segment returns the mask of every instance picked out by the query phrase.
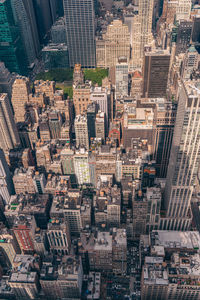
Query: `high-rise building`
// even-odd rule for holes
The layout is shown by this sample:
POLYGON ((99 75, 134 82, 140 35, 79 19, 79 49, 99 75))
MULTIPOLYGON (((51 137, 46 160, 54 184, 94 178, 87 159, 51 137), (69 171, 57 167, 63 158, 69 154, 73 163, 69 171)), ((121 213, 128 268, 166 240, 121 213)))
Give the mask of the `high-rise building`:
POLYGON ((192 33, 193 22, 190 20, 185 20, 187 21, 182 20, 178 26, 176 41, 176 55, 180 54, 181 53, 185 53, 186 51, 189 47, 191 39, 192 33))
POLYGON ((2 149, 0 149, 0 195, 3 199, 3 200, 6 205, 9 201, 11 196, 14 192, 14 188, 10 172, 6 161, 4 153, 2 149))
POLYGON ((5 151, 7 151, 14 148, 19 146, 20 145, 20 141, 14 118, 10 104, 7 94, 0 94, 0 148, 1 148, 5 151))
POLYGON ((90 176, 89 163, 88 152, 86 152, 84 148, 81 148, 80 151, 76 151, 76 153, 74 156, 74 167, 75 173, 77 180, 78 184, 89 184, 91 181, 90 176))
POLYGON ((78 148, 79 146, 86 147, 84 148, 89 149, 89 142, 88 129, 87 118, 85 116, 77 115, 75 121, 75 125, 76 143, 76 147, 78 148))
POLYGON ((146 52, 144 57, 143 72, 143 87, 142 96, 146 98, 161 97, 165 97, 166 95, 167 86, 168 80, 168 75, 170 63, 170 54, 167 50, 163 50, 161 51, 156 51, 146 52))
POLYGON ((105 113, 100 111, 99 111, 97 115, 96 116, 95 126, 96 136, 97 139, 102 139, 100 140, 105 141, 105 113))
POLYGON ((77 115, 85 113, 87 111, 87 107, 91 102, 90 97, 91 87, 91 83, 89 82, 84 83, 86 84, 78 85, 74 85, 73 88, 73 101, 75 109, 75 114, 77 115))
POLYGON ((0 3, 0 61, 3 61, 10 72, 14 72, 22 74, 25 74, 27 70, 27 61, 23 47, 19 29, 14 19, 13 11, 12 9, 11 0, 2 0, 0 3))
POLYGON ((44 0, 46 1, 40 0, 33 0, 34 12, 35 10, 36 19, 38 30, 39 35, 40 43, 43 43, 44 39, 45 38, 53 23, 52 17, 50 4, 49 0, 44 0))
POLYGON ((90 103, 92 104, 88 105, 87 111, 87 115, 88 131, 89 139, 91 138, 95 138, 96 134, 95 127, 95 122, 97 111, 97 107, 96 103, 90 103))
POLYGON ((116 64, 116 70, 115 72, 116 78, 115 82, 116 86, 116 98, 120 98, 124 96, 128 96, 128 66, 127 59, 120 58, 118 62, 118 64, 116 64))
POLYGON ((197 177, 200 159, 200 137, 199 133, 200 127, 200 120, 199 116, 200 112, 200 91, 198 83, 188 81, 181 84, 178 101, 178 108, 170 158, 167 175, 167 178, 165 190, 165 201, 164 201, 166 212, 166 219, 161 223, 161 228, 175 230, 188 230, 191 221, 190 214, 190 203, 194 187, 194 184, 197 177))
POLYGON ((129 61, 130 55, 130 35, 128 27, 125 23, 124 25, 121 20, 115 20, 110 24, 108 25, 107 30, 106 32, 102 34, 102 36, 97 39, 96 42, 96 51, 97 67, 108 68, 115 66, 117 64, 119 57, 126 57, 128 62, 129 61))
POLYGON ((30 86, 28 78, 20 76, 18 76, 15 81, 13 85, 12 92, 12 104, 14 111, 15 121, 18 122, 24 122, 25 120, 26 111, 26 107, 25 107, 29 100, 30 88, 30 86))
POLYGON ((179 0, 177 1, 176 14, 176 19, 177 21, 184 20, 189 20, 190 18, 191 9, 192 5, 192 0, 179 0))
POLYGON ((95 48, 95 30, 94 0, 64 0, 63 5, 64 3, 64 13, 66 24, 67 43, 69 52, 70 67, 74 67, 74 65, 78 63, 82 65, 82 67, 96 67, 95 48))
POLYGON ((7 93, 10 100, 11 98, 12 90, 12 86, 14 82, 16 76, 15 74, 11 74, 7 68, 6 68, 4 63, 2 62, 0 62, 0 89, 1 93, 7 93))
POLYGON ((152 44, 153 40, 152 31, 152 27, 153 7, 154 1, 152 0, 139 0, 139 9, 138 14, 139 15, 134 18, 134 26, 133 24, 135 38, 134 38, 133 42, 132 55, 131 68, 133 69, 137 68, 141 68, 143 63, 144 48, 147 44, 148 45, 152 44))
POLYGON ((29 66, 31 68, 38 54, 39 50, 39 39, 36 26, 36 22, 34 12, 32 1, 18 0, 12 0, 12 4, 13 12, 16 24, 18 25, 21 36, 22 41, 23 41, 24 50, 25 50, 29 66))
POLYGON ((185 54, 182 67, 181 74, 184 79, 190 79, 191 74, 193 71, 198 69, 198 64, 200 60, 200 56, 198 52, 193 45, 189 47, 189 48, 185 54))

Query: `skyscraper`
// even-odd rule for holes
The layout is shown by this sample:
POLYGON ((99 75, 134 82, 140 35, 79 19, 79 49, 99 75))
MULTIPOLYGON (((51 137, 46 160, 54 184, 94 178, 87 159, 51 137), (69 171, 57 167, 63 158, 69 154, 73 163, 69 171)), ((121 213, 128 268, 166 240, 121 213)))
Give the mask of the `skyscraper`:
POLYGON ((165 190, 165 198, 166 220, 161 224, 161 228, 170 230, 188 230, 191 220, 189 216, 190 208, 190 203, 199 166, 200 158, 200 90, 199 83, 190 81, 188 81, 181 84, 178 102, 178 108, 170 158, 167 175, 167 178, 165 190))
POLYGON ((0 94, 0 148, 1 148, 5 151, 7 151, 16 147, 20 145, 20 142, 19 137, 14 119, 14 118, 10 104, 7 94, 0 94))
POLYGON ((66 23, 67 44, 69 51, 70 67, 74 67, 74 65, 78 63, 82 65, 82 67, 95 67, 96 63, 95 52, 95 39, 94 6, 94 0, 64 0, 63 5, 64 3, 64 12, 66 23))
POLYGON ((135 37, 133 41, 132 56, 132 67, 133 69, 142 67, 144 51, 144 47, 147 45, 151 44, 153 40, 152 31, 152 24, 153 8, 154 0, 139 0, 139 10, 138 14, 139 15, 134 18, 134 25, 133 25, 135 37))
POLYGON ((116 73, 115 71, 116 77, 116 83, 115 81, 116 87, 116 98, 120 98, 124 96, 128 96, 128 66, 127 59, 125 59, 121 58, 116 66, 116 73))
POLYGON ((167 88, 168 76, 170 61, 170 54, 167 50, 159 51, 146 52, 144 57, 143 70, 143 89, 142 96, 147 98, 160 97, 165 97, 167 88))
POLYGON ((10 0, 1 0, 0 3, 0 61, 3 61, 10 72, 14 72, 24 74, 27 72, 27 62, 20 35, 19 29, 15 22, 12 9, 11 2, 10 0))
POLYGON ((15 117, 15 121, 18 122, 23 122, 25 121, 25 117, 26 111, 25 106, 29 100, 30 88, 29 82, 28 78, 20 76, 18 76, 15 81, 13 85, 12 94, 12 104, 14 111, 15 117))
POLYGON ((14 17, 17 25, 18 25, 26 54, 28 61, 29 66, 34 63, 34 62, 39 51, 39 38, 37 30, 36 23, 33 6, 32 1, 18 0, 12 0, 12 5, 14 17))
POLYGON ((76 142, 76 146, 77 148, 81 146, 81 147, 85 147, 88 151, 89 147, 89 142, 88 129, 87 118, 85 116, 81 115, 77 115, 75 121, 75 126, 76 142))
POLYGON ((13 183, 9 169, 6 161, 4 153, 2 149, 0 149, 0 196, 2 196, 4 203, 8 203, 10 199, 10 197, 14 192, 14 188, 13 183))

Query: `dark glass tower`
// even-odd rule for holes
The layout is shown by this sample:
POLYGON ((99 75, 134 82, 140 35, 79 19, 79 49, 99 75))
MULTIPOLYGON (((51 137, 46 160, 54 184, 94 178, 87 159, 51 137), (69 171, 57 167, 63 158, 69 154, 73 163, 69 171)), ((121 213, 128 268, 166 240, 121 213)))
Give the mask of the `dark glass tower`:
POLYGON ((10 0, 0 0, 0 61, 3 61, 10 72, 14 72, 22 74, 27 74, 27 61, 23 47, 22 41, 21 41, 19 29, 15 23, 10 0))
POLYGON ((63 0, 64 8, 64 12, 66 23, 67 43, 69 51, 70 67, 74 67, 75 64, 80 64, 84 67, 90 68, 95 67, 96 63, 95 50, 95 25, 94 21, 95 16, 94 11, 94 0, 63 0))

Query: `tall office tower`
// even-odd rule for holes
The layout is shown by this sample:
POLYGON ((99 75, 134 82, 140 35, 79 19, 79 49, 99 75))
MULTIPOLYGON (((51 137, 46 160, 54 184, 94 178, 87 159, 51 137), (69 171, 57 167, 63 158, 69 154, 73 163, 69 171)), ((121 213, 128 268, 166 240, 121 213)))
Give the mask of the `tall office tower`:
POLYGON ((0 61, 3 61, 10 72, 14 72, 24 74, 27 72, 27 63, 23 46, 20 35, 19 29, 16 24, 14 18, 11 4, 11 0, 2 0, 0 3, 0 61))
POLYGON ((95 122, 97 111, 97 107, 96 103, 90 103, 92 104, 88 105, 87 111, 87 115, 88 131, 89 139, 91 138, 95 138, 96 134, 95 127, 95 122))
POLYGON ((180 24, 178 25, 178 29, 176 43, 176 55, 180 54, 181 53, 185 53, 186 51, 189 47, 192 33, 192 30, 193 22, 190 20, 186 21, 180 21, 180 24))
POLYGON ((158 177, 165 178, 167 174, 167 169, 169 161, 170 154, 173 136, 174 128, 176 117, 177 105, 173 104, 169 101, 164 98, 156 98, 156 107, 154 113, 154 120, 153 143, 153 158, 156 162, 156 174, 158 177))
POLYGON ((143 63, 144 48, 147 44, 148 45, 152 44, 153 40, 152 31, 152 23, 153 9, 153 5, 154 1, 152 0, 139 0, 139 11, 138 15, 134 19, 135 34, 135 38, 133 42, 132 55, 132 60, 131 64, 132 69, 139 68, 141 68, 143 63))
POLYGON ((37 30, 36 23, 33 6, 32 1, 20 0, 12 0, 12 4, 13 12, 16 24, 18 25, 23 43, 24 49, 25 50, 29 66, 31 67, 31 66, 34 62, 39 52, 39 38, 37 30))
POLYGON ((118 64, 116 64, 116 69, 115 73, 116 77, 115 79, 116 91, 115 97, 118 98, 120 98, 124 96, 128 96, 128 66, 127 59, 120 58, 118 62, 118 64))
POLYGON ((91 182, 89 164, 89 160, 88 153, 84 148, 80 148, 79 152, 78 149, 75 154, 73 159, 74 161, 74 168, 77 181, 79 185, 92 183, 91 182))
POLYGON ((6 161, 4 153, 2 149, 0 149, 0 196, 3 198, 4 204, 8 204, 8 203, 10 200, 11 195, 14 193, 14 188, 11 175, 6 161))
POLYGON ((143 72, 143 86, 142 97, 149 98, 158 97, 165 97, 166 95, 167 85, 168 81, 168 77, 170 62, 170 55, 169 51, 165 50, 159 51, 157 50, 149 52, 146 52, 144 57, 143 72))
POLYGON ((10 104, 7 94, 0 94, 0 148, 4 150, 5 151, 9 151, 9 150, 14 148, 20 146, 20 141, 13 114, 10 104))
POLYGON ((115 20, 109 25, 108 25, 106 33, 103 33, 101 37, 96 40, 96 51, 97 67, 108 68, 115 66, 117 64, 119 57, 126 57, 129 62, 130 54, 130 35, 129 30, 127 25, 123 24, 121 20, 115 20))
POLYGON ((3 93, 7 93, 10 100, 11 98, 12 90, 12 86, 14 82, 16 75, 10 73, 8 69, 6 68, 4 63, 2 62, 0 62, 0 92, 3 93))
POLYGON ((82 146, 86 148, 87 149, 89 149, 89 143, 88 130, 87 119, 86 117, 81 115, 77 115, 75 119, 75 125, 76 143, 76 147, 82 146))
POLYGON ((33 4, 36 17, 37 26, 39 35, 40 43, 43 43, 44 39, 45 38, 53 23, 52 17, 50 4, 49 0, 33 0, 33 4))
POLYGON ((49 0, 50 8, 51 16, 53 24, 56 20, 57 16, 57 6, 56 2, 60 2, 56 0, 49 0))
POLYGON ((15 81, 13 85, 12 92, 12 104, 14 111, 15 121, 18 122, 24 122, 25 120, 26 111, 25 107, 29 100, 30 88, 30 86, 29 79, 25 77, 19 76, 18 76, 15 81))
POLYGON ((84 73, 82 69, 81 68, 81 64, 77 64, 74 66, 73 79, 73 83, 75 86, 79 84, 84 84, 84 73))
POLYGON ((70 67, 74 67, 74 65, 78 63, 82 65, 82 67, 96 67, 95 48, 95 25, 94 4, 94 0, 64 0, 63 5, 64 3, 64 12, 66 24, 67 43, 69 52, 70 67))
POLYGON ((177 21, 184 20, 189 20, 190 18, 192 4, 192 0, 178 0, 177 3, 178 1, 176 9, 176 19, 177 21))
POLYGON ((61 135, 61 130, 62 122, 61 115, 59 111, 51 111, 49 114, 49 126, 52 140, 53 139, 59 139, 61 135))
POLYGON ((166 211, 166 217, 160 225, 162 229, 175 230, 188 230, 191 221, 190 212, 190 203, 194 187, 194 184, 197 177, 200 159, 200 137, 199 133, 200 127, 200 91, 198 82, 190 81, 186 81, 181 83, 178 101, 178 107, 171 152, 167 174, 167 178, 165 190, 165 199, 164 203, 166 211))
POLYGON ((58 44, 67 43, 66 34, 65 21, 64 17, 61 17, 52 25, 51 30, 51 40, 53 44, 58 44))
POLYGON ((136 70, 132 75, 131 91, 130 92, 131 96, 135 98, 133 99, 138 99, 138 101, 141 97, 142 89, 142 81, 143 81, 141 72, 140 72, 136 70))

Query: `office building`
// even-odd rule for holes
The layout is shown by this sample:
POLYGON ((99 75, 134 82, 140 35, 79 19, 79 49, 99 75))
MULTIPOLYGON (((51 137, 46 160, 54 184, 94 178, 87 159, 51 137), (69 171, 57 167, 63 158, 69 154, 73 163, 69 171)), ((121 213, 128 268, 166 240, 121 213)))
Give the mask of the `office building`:
POLYGON ((80 115, 86 112, 87 111, 87 107, 91 102, 90 98, 91 86, 91 82, 86 81, 85 84, 79 85, 81 84, 74 85, 73 88, 73 101, 75 109, 75 113, 76 115, 80 115))
POLYGON ((45 66, 45 70, 49 70, 57 68, 68 68, 69 66, 68 48, 66 44, 59 44, 49 43, 49 44, 45 46, 42 50, 42 58, 45 66))
POLYGON ((13 180, 14 185, 16 194, 20 194, 21 193, 25 194, 26 193, 33 194, 37 191, 36 190, 34 183, 34 167, 29 167, 27 170, 22 168, 16 169, 14 173, 13 180))
POLYGON ((59 139, 61 134, 61 130, 62 120, 61 115, 59 111, 52 111, 48 114, 49 120, 49 127, 51 135, 51 139, 59 139))
POLYGON ((170 54, 167 50, 165 51, 154 50, 156 51, 146 52, 144 56, 143 73, 143 86, 142 97, 148 98, 159 97, 165 97, 166 95, 167 85, 168 81, 168 77, 170 62, 170 54))
POLYGON ((200 124, 199 115, 199 111, 200 91, 197 83, 188 81, 186 82, 182 82, 180 88, 177 114, 171 152, 167 174, 167 178, 165 190, 165 201, 166 217, 161 224, 161 228, 175 230, 188 230, 191 223, 190 210, 190 203, 194 186, 198 171, 200 156, 199 145, 200 147, 200 142, 198 133, 200 124))
POLYGON ((153 142, 153 158, 156 162, 156 173, 158 177, 166 177, 167 173, 167 169, 170 155, 173 136, 175 121, 176 119, 177 105, 170 102, 163 98, 158 98, 154 101, 156 102, 156 107, 154 117, 154 121, 153 142))
POLYGON ((135 71, 132 76, 131 81, 131 88, 130 95, 135 99, 140 99, 142 91, 142 82, 143 80, 142 75, 140 71, 135 71))
POLYGON ((11 98, 12 90, 12 86, 14 82, 16 76, 15 74, 11 74, 7 68, 6 68, 4 63, 2 62, 0 62, 0 88, 2 93, 7 93, 10 100, 11 98))
POLYGON ((44 93, 46 98, 47 103, 53 103, 54 99, 54 95, 56 90, 55 87, 55 82, 53 81, 35 80, 34 83, 35 94, 40 93, 38 94, 44 93))
POLYGON ((15 81, 12 88, 12 104, 14 112, 14 115, 16 123, 20 122, 24 122, 26 119, 26 105, 29 101, 30 87, 29 79, 25 77, 19 76, 18 76, 15 81))
POLYGON ((66 36, 65 21, 63 17, 61 17, 52 25, 51 30, 51 39, 52 43, 57 44, 66 44, 67 42, 66 36))
POLYGON ((90 96, 90 101, 96 103, 97 105, 98 110, 105 113, 106 119, 108 121, 110 115, 110 111, 111 93, 110 89, 106 87, 91 87, 90 96))
POLYGON ((49 224, 48 222, 47 236, 49 244, 50 250, 53 254, 57 255, 65 255, 69 254, 70 250, 71 242, 69 228, 67 223, 58 219, 50 219, 49 224))
POLYGON ((134 17, 134 21, 133 30, 134 37, 132 49, 132 54, 131 69, 135 70, 133 69, 141 68, 143 63, 144 50, 144 46, 151 45, 153 41, 152 30, 153 5, 154 1, 152 0, 139 0, 138 16, 134 17))
POLYGON ((75 64, 74 68, 73 77, 73 83, 75 86, 84 84, 84 73, 82 69, 81 68, 81 64, 75 64))
POLYGON ((116 73, 115 84, 116 87, 115 94, 116 92, 115 96, 116 98, 120 98, 124 96, 128 96, 128 68, 127 59, 119 58, 119 60, 117 64, 116 63, 116 68, 115 75, 116 73))
POLYGON ((76 300, 80 299, 82 290, 83 274, 82 262, 80 257, 72 255, 66 255, 55 261, 44 260, 41 271, 40 282, 41 286, 46 298, 55 300, 58 299, 72 299, 76 300))
POLYGON ((15 21, 19 29, 25 52, 27 57, 28 65, 31 69, 33 67, 34 63, 39 52, 39 39, 36 26, 36 23, 32 1, 28 1, 29 3, 25 3, 28 2, 24 0, 12 0, 12 7, 14 14, 15 21))
POLYGON ((75 173, 77 180, 78 184, 82 185, 83 184, 89 184, 91 181, 90 177, 89 164, 89 160, 88 153, 84 148, 80 148, 80 150, 77 150, 74 156, 74 167, 75 173))
POLYGON ((99 111, 96 116, 95 125, 95 135, 97 139, 99 139, 104 142, 105 140, 105 134, 106 124, 105 113, 100 111, 99 111))
POLYGON ((190 46, 186 53, 184 58, 181 72, 182 78, 186 79, 190 79, 192 72, 198 69, 198 65, 200 60, 200 57, 198 52, 193 45, 191 46, 190 46))
POLYGON ((107 26, 107 31, 97 38, 96 43, 96 51, 97 67, 106 68, 108 68, 115 67, 120 57, 126 57, 128 62, 129 62, 130 54, 130 35, 129 30, 127 25, 123 24, 121 20, 114 20, 112 23, 107 26))
POLYGON ((95 138, 96 134, 95 123, 97 111, 97 107, 96 103, 90 103, 92 104, 88 105, 87 112, 87 119, 88 129, 88 133, 89 139, 91 138, 95 138))
POLYGON ((39 268, 38 257, 34 257, 30 255, 17 255, 14 260, 15 265, 19 268, 13 269, 13 270, 8 281, 9 285, 13 291, 17 300, 34 299, 38 296, 40 289, 39 279, 38 274, 39 268))
POLYGON ((6 67, 11 72, 15 72, 19 74, 26 74, 27 70, 27 61, 20 34, 19 28, 15 22, 11 2, 10 0, 5 0, 0 2, 0 38, 0 61, 4 62, 6 67))
POLYGON ((192 5, 192 0, 179 0, 177 1, 176 12, 176 20, 178 21, 185 20, 189 20, 190 18, 191 11, 192 5))
POLYGON ((4 153, 2 149, 0 149, 0 196, 2 197, 4 204, 7 204, 9 201, 12 194, 14 194, 14 188, 12 179, 8 165, 6 161, 4 153))
POLYGON ((69 56, 70 66, 73 68, 75 64, 80 64, 84 67, 88 67, 88 68, 96 66, 95 49, 95 24, 94 1, 92 0, 63 0, 64 10, 64 14, 66 26, 67 43, 69 52, 69 56))
POLYGON ((16 125, 15 123, 13 113, 10 104, 7 94, 0 94, 0 148, 6 151, 20 146, 20 141, 19 136, 16 125))
POLYGON ((192 34, 192 30, 193 24, 192 20, 188 20, 184 21, 185 20, 181 21, 180 22, 178 26, 176 41, 176 55, 180 54, 181 53, 185 53, 188 48, 189 48, 192 34))
POLYGON ((77 148, 81 146, 81 147, 85 147, 88 151, 89 147, 89 142, 88 129, 87 118, 85 116, 77 115, 75 119, 75 126, 76 142, 76 146, 77 148))

